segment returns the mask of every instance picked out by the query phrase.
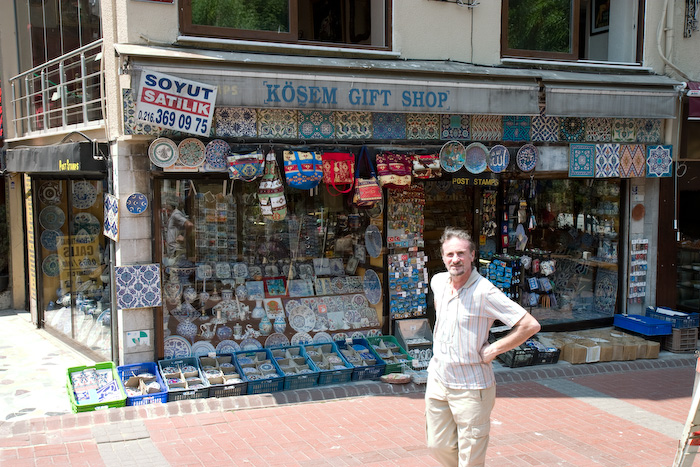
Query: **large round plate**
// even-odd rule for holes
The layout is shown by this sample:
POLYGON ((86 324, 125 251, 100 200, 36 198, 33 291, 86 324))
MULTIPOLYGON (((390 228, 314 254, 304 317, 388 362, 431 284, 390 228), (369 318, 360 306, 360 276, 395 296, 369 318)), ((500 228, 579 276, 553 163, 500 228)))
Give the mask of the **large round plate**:
POLYGON ((382 291, 380 279, 374 270, 370 269, 365 271, 363 279, 363 287, 365 296, 371 304, 375 305, 379 303, 381 299, 382 295, 382 291))
POLYGON ((226 158, 230 152, 231 149, 229 144, 225 141, 220 139, 214 139, 206 145, 205 152, 205 168, 210 171, 226 171, 226 158))
POLYGON ((45 181, 40 185, 38 193, 39 198, 41 202, 47 205, 55 205, 60 204, 62 195, 62 189, 61 182, 57 181, 45 181))
POLYGON ((72 192, 73 209, 86 209, 90 207, 95 203, 97 195, 96 189, 92 182, 85 180, 81 180, 73 183, 72 192))
POLYGON ((175 164, 179 155, 177 146, 175 142, 167 138, 157 138, 150 144, 148 152, 151 162, 155 165, 162 168, 169 167, 175 164))
POLYGON ((491 148, 488 157, 488 165, 491 171, 495 173, 500 173, 506 170, 508 166, 510 161, 510 157, 508 149, 502 145, 496 145, 491 148))
POLYGON ((312 309, 306 305, 301 305, 290 311, 288 321, 290 326, 297 332, 309 332, 313 330, 315 325, 316 316, 312 309))
POLYGON ((465 148, 462 143, 455 141, 449 141, 443 145, 440 151, 440 164, 443 169, 448 172, 456 172, 464 165, 465 159, 465 148))
POLYGON ((367 228, 364 235, 365 239, 365 247, 367 252, 370 256, 374 258, 378 257, 381 253, 382 249, 382 240, 381 233, 376 225, 370 224, 367 228))
POLYGON ((221 340, 215 349, 217 354, 230 354, 237 351, 241 351, 241 346, 233 340, 221 340))
POLYGON ((190 167, 199 167, 204 161, 206 156, 205 153, 205 146, 198 138, 187 138, 178 145, 178 150, 179 154, 178 159, 183 166, 190 167))
POLYGON ((518 151, 516 158, 516 163, 520 170, 524 172, 528 172, 534 170, 537 164, 538 160, 538 150, 534 145, 530 144, 524 144, 518 151))
POLYGON ((291 345, 308 345, 313 343, 313 339, 312 338, 308 333, 304 332, 299 332, 294 335, 291 340, 291 345))
POLYGON ((475 142, 470 144, 466 148, 464 166, 470 172, 474 174, 479 174, 485 171, 487 167, 487 160, 488 149, 481 143, 475 142))
POLYGON ((240 346, 242 351, 258 350, 263 348, 263 346, 258 340, 251 338, 246 338, 241 342, 240 346))
POLYGON ((42 265, 42 270, 46 276, 51 277, 55 277, 59 275, 60 271, 59 260, 58 255, 54 253, 49 255, 43 260, 42 265))
POLYGON ((332 343, 333 341, 333 337, 332 339, 331 335, 326 332, 317 332, 313 337, 313 344, 332 343))
POLYGON ((216 348, 208 341, 198 341, 193 344, 191 348, 191 352, 194 357, 204 356, 208 356, 209 353, 216 353, 216 348))
POLYGON ((65 214, 60 207, 56 206, 47 206, 40 212, 39 217, 39 221, 41 225, 44 229, 51 230, 57 230, 61 228, 65 222, 65 214))
POLYGON ((40 240, 42 245, 46 250, 51 251, 56 251, 57 247, 58 237, 62 236, 62 232, 57 230, 45 230, 41 233, 40 240))
POLYGON ((126 207, 128 212, 135 215, 141 214, 147 210, 148 206, 148 198, 142 193, 137 192, 132 194, 127 198, 126 203, 126 207))
POLYGON ((264 346, 266 348, 270 348, 277 347, 286 346, 290 345, 290 341, 284 334, 280 333, 274 333, 267 337, 264 346))
POLYGON ((91 241, 94 240, 95 236, 99 234, 102 226, 100 221, 93 214, 86 212, 80 212, 74 216, 73 221, 74 225, 74 229, 76 232, 76 236, 82 229, 91 236, 91 241))
POLYGON ((192 348, 189 342, 184 337, 178 336, 169 336, 164 339, 164 358, 169 359, 185 357, 191 356, 192 348))

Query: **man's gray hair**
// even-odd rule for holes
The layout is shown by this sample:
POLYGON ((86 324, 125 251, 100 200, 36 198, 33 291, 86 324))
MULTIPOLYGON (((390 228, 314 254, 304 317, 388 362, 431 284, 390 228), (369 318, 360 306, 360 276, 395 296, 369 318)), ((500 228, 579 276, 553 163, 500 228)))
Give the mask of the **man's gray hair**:
POLYGON ((470 234, 465 230, 459 228, 451 227, 446 227, 440 239, 440 250, 442 254, 442 245, 453 238, 457 238, 461 240, 469 242, 470 251, 475 252, 476 250, 476 246, 470 234))

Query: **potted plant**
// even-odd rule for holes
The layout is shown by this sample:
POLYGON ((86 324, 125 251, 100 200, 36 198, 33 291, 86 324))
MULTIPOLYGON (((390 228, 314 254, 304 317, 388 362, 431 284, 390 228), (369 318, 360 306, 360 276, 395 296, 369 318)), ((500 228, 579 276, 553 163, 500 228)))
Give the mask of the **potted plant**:
POLYGON ((9 266, 9 237, 8 220, 6 216, 6 208, 4 205, 0 205, 0 292, 4 292, 7 288, 9 283, 8 264, 9 266))

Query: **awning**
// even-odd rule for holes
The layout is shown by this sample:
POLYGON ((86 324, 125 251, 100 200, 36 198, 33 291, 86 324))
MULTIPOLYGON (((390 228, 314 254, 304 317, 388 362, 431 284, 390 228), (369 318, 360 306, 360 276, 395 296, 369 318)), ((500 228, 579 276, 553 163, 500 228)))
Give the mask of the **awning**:
POLYGON ((687 82, 688 90, 687 94, 689 99, 688 112, 688 120, 700 120, 700 82, 687 82))
POLYGON ((548 116, 569 117, 569 116, 582 117, 650 118, 671 119, 676 118, 678 101, 679 91, 671 87, 633 87, 599 86, 575 84, 560 84, 546 83, 545 87, 546 95, 546 112, 548 116))
POLYGON ((7 150, 6 159, 6 170, 10 172, 33 173, 41 172, 64 173, 74 175, 78 173, 85 174, 85 172, 106 172, 106 158, 102 155, 108 155, 108 147, 106 143, 95 143, 84 141, 86 142, 69 142, 47 146, 40 146, 20 147, 7 150))

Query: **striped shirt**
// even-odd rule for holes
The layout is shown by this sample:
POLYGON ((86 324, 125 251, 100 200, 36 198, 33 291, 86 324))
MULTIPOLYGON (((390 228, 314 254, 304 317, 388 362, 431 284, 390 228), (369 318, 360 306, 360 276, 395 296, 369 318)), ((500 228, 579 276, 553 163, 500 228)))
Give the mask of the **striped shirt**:
POLYGON ((434 275, 430 284, 435 298, 436 316, 433 344, 433 356, 427 370, 447 387, 454 389, 484 389, 496 384, 492 364, 482 362, 480 351, 488 342, 489 331, 495 320, 500 320, 503 324, 512 327, 527 313, 525 309, 510 299, 500 290, 479 274, 474 267, 467 282, 459 289, 458 293, 450 298, 448 289, 451 279, 448 271, 434 275))

